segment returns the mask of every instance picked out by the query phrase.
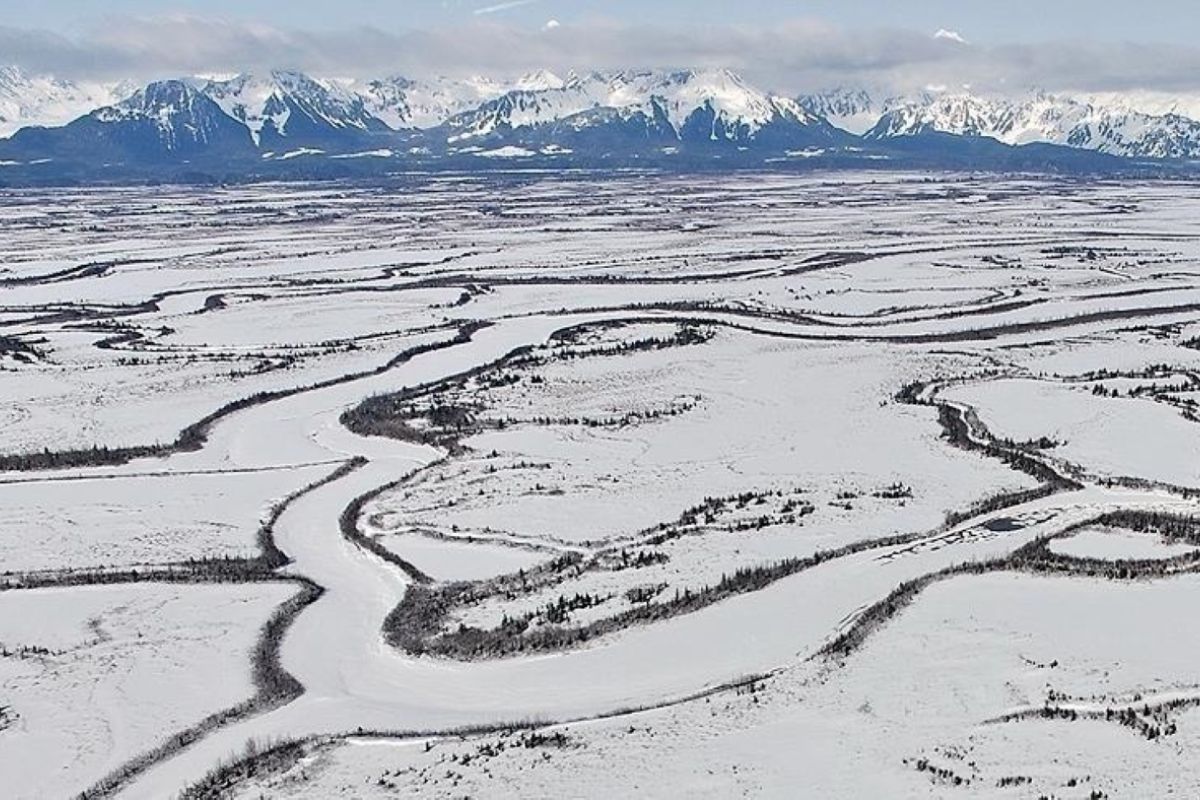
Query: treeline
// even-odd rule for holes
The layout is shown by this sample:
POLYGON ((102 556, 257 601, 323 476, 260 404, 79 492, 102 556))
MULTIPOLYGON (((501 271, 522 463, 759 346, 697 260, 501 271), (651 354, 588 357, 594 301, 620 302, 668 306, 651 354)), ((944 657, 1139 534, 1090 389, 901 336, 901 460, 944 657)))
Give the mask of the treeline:
POLYGON ((894 396, 897 402, 908 405, 936 407, 938 411, 938 421, 945 438, 954 446, 998 460, 1013 469, 1029 475, 1039 481, 1040 485, 1031 489, 1000 493, 976 502, 964 510, 951 511, 946 514, 945 526, 951 527, 978 516, 1047 497, 1060 491, 1076 490, 1083 487, 1080 483, 1063 475, 1035 455, 1037 451, 1057 446, 1057 442, 1046 437, 1027 443, 1018 443, 1008 439, 998 440, 981 423, 977 423, 982 442, 973 438, 966 412, 948 403, 934 399, 923 399, 922 395, 932 386, 932 382, 915 381, 903 386, 894 396))
POLYGON ((151 750, 141 754, 122 765, 77 796, 77 800, 100 800, 114 796, 130 782, 158 763, 169 758, 216 729, 290 702, 304 690, 297 680, 283 669, 279 660, 279 648, 283 634, 298 614, 321 595, 323 589, 305 578, 285 579, 302 585, 302 591, 278 608, 261 630, 252 658, 252 679, 256 689, 254 697, 211 715, 194 725, 173 735, 151 750))
POLYGON ((1200 546, 1200 518, 1193 516, 1184 516, 1155 511, 1133 510, 1120 510, 1106 513, 1096 519, 1096 524, 1126 529, 1137 532, 1151 532, 1159 534, 1166 538, 1200 546))
POLYGON ((1158 512, 1125 510, 1103 514, 1070 526, 1054 536, 1035 539, 1003 558, 959 564, 903 582, 885 597, 862 613, 851 626, 823 648, 820 653, 829 658, 844 658, 861 646, 870 635, 912 602, 929 585, 952 577, 1002 571, 1016 571, 1037 574, 1051 573, 1083 577, 1098 577, 1114 580, 1149 579, 1182 572, 1200 571, 1200 550, 1169 559, 1106 561, 1057 553, 1046 547, 1050 539, 1068 536, 1092 525, 1104 524, 1154 532, 1172 531, 1180 538, 1197 536, 1200 520, 1158 512))
POLYGON ((199 782, 189 787, 179 795, 178 800, 221 800, 228 797, 243 782, 265 774, 269 774, 289 767, 300 760, 307 752, 306 741, 289 741, 263 748, 250 739, 242 754, 230 763, 218 764, 199 782))
POLYGON ((280 579, 275 570, 291 561, 274 542, 274 530, 280 518, 290 505, 303 496, 321 487, 344 477, 366 463, 366 458, 355 457, 325 476, 292 493, 274 505, 256 533, 256 542, 261 554, 252 558, 225 556, 194 558, 167 564, 141 567, 52 570, 0 573, 0 591, 61 586, 104 585, 153 582, 166 583, 239 583, 273 581, 280 579))
POLYGON ((410 562, 389 550, 373 538, 365 535, 358 529, 358 521, 365 506, 374 499, 406 482, 410 476, 406 476, 400 479, 376 488, 353 499, 343 511, 339 518, 339 527, 344 538, 361 548, 368 551, 387 563, 399 568, 412 580, 418 584, 427 584, 432 582, 432 578, 410 562))
POLYGON ((953 445, 965 450, 977 452, 1000 461, 1013 469, 1027 474, 1044 483, 1054 486, 1056 490, 1075 490, 1083 487, 1078 482, 1064 477, 1052 467, 1014 444, 1005 444, 988 434, 986 441, 980 442, 970 436, 965 411, 946 403, 938 403, 939 419, 946 439, 953 445))
MULTIPOLYGON (((451 630, 444 629, 452 610, 484 598, 474 585, 464 583, 410 587, 401 602, 389 615, 384 624, 385 636, 390 643, 416 655, 424 654, 463 660, 472 660, 560 650, 636 625, 659 621, 695 611, 734 596, 760 590, 785 577, 858 552, 910 543, 917 537, 911 535, 900 535, 882 539, 862 541, 802 558, 785 559, 774 563, 740 568, 732 573, 723 574, 717 583, 697 588, 677 589, 671 598, 655 602, 651 601, 581 626, 547 624, 531 626, 527 620, 506 618, 501 626, 486 630, 463 625, 451 630)), ((504 593, 494 587, 487 596, 500 596, 504 593)), ((505 576, 505 583, 511 585, 518 576, 505 576)))
POLYGON ((579 337, 588 331, 600 328, 621 328, 630 323, 619 322, 614 324, 599 324, 575 329, 553 339, 563 344, 577 345, 578 349, 563 348, 550 351, 548 355, 532 356, 521 362, 519 366, 540 366, 553 361, 563 361, 584 358, 626 355, 633 353, 705 344, 715 336, 715 330, 710 326, 692 322, 676 322, 676 331, 672 336, 647 337, 605 345, 588 346, 579 344, 579 337))
POLYGON ((274 570, 290 563, 290 559, 276 544, 274 534, 277 523, 289 506, 302 497, 324 486, 340 480, 368 463, 365 457, 355 456, 327 475, 297 490, 272 507, 267 517, 260 526, 256 534, 256 542, 260 551, 259 559, 265 567, 274 570))
POLYGON ((966 509, 952 510, 945 514, 945 525, 950 528, 980 516, 1048 497, 1058 492, 1059 488, 1047 482, 1031 489, 997 493, 971 504, 966 509))
MULTIPOLYGON (((430 407, 454 405, 438 401, 438 395, 456 388, 463 389, 469 380, 492 371, 532 351, 532 346, 520 346, 499 359, 432 382, 406 388, 396 392, 371 396, 341 414, 338 421, 351 432, 364 436, 377 436, 439 446, 453 453, 460 451, 459 439, 470 431, 465 427, 450 430, 442 429, 420 430, 409 424, 410 420, 428 416, 431 410, 419 410, 414 401, 423 398, 431 398, 430 407)), ((462 328, 457 343, 469 341, 474 332, 484 327, 486 323, 470 323, 462 328)), ((456 420, 461 418, 457 412, 451 411, 449 419, 456 420)))
MULTIPOLYGON (((487 427, 503 428, 524 423, 551 425, 563 424, 605 427, 631 424, 681 414, 691 407, 686 405, 646 411, 631 411, 623 415, 600 419, 577 417, 539 417, 528 421, 509 418, 484 423, 481 419, 484 408, 480 403, 455 397, 453 393, 475 395, 469 384, 474 379, 481 389, 500 389, 520 383, 520 375, 505 370, 527 370, 556 361, 595 356, 611 356, 708 342, 714 334, 710 328, 681 323, 672 337, 652 337, 600 347, 572 350, 567 348, 548 351, 530 346, 519 347, 500 359, 428 384, 367 398, 341 415, 340 422, 358 435, 384 437, 436 447, 454 454, 463 452, 462 439, 487 427)), ((591 327, 585 325, 558 331, 552 339, 569 343, 591 327)), ((532 384, 542 383, 542 378, 534 373, 529 379, 532 384)))
POLYGON ((53 587, 64 587, 154 582, 159 583, 240 583, 270 581, 278 579, 273 570, 257 558, 213 557, 188 560, 160 566, 136 567, 113 569, 51 570, 21 573, 11 572, 0 574, 0 591, 53 587))
POLYGON ((259 392, 226 404, 194 423, 184 428, 173 443, 110 448, 106 446, 60 451, 45 450, 26 454, 0 455, 0 471, 33 471, 84 467, 121 465, 138 458, 163 457, 176 453, 197 451, 203 447, 213 426, 223 418, 240 411, 269 402, 383 373, 421 355, 468 342, 476 332, 490 323, 470 322, 460 326, 455 337, 445 341, 419 345, 409 348, 378 367, 367 371, 339 376, 301 387, 259 392))
POLYGON ((0 335, 0 356, 7 355, 26 362, 43 359, 44 355, 41 351, 32 345, 16 337, 0 335))
POLYGON ((523 419, 504 417, 490 425, 501 430, 515 425, 526 424, 545 426, 576 426, 592 428, 618 428, 681 415, 694 409, 700 400, 698 395, 686 402, 673 404, 663 408, 643 410, 632 410, 618 416, 602 417, 561 417, 539 416, 523 419))
MULTIPOLYGON (((1035 719, 1074 721, 1081 719, 1111 722, 1130 729, 1140 736, 1151 741, 1178 733, 1178 725, 1171 715, 1175 712, 1200 705, 1200 698, 1182 698, 1155 704, 1144 703, 1140 708, 1131 705, 1122 707, 1106 706, 1103 711, 1096 709, 1080 709, 1057 705, 1048 700, 1042 707, 1024 710, 1004 715, 991 721, 995 724, 1035 719)), ((1104 798, 1104 793, 1094 791, 1089 797, 1104 798)))

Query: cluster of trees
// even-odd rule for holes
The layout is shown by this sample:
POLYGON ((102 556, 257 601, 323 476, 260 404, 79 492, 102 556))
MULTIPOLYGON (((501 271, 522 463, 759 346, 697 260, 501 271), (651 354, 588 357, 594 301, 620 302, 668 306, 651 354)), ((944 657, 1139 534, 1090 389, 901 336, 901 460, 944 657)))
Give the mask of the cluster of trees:
MULTIPOLYGON (((564 347, 554 350, 545 361, 528 360, 524 363, 544 363, 551 359, 565 360, 598 356, 616 356, 642 351, 648 351, 703 344, 715 337, 715 330, 710 326, 688 321, 678 321, 674 335, 662 337, 647 337, 605 345, 586 346, 575 349, 564 347)), ((554 338, 561 345, 578 345, 583 335, 594 330, 625 327, 627 322, 582 326, 566 331, 554 338)))
POLYGON ((997 493, 973 503, 966 508, 947 512, 945 516, 945 526, 952 527, 985 514, 1019 505, 1049 496, 1057 492, 1058 488, 1050 484, 1044 484, 1030 489, 997 493))
POLYGON ((44 354, 38 349, 31 344, 21 339, 12 336, 0 335, 0 355, 7 355, 17 357, 23 360, 31 360, 44 358, 44 354))
POLYGON ((577 610, 595 607, 611 599, 612 595, 602 595, 587 593, 577 593, 571 598, 561 595, 556 600, 549 603, 543 608, 533 613, 535 617, 540 616, 545 624, 563 624, 569 621, 571 613, 577 610))
MULTIPOLYGON (((695 611, 736 595, 759 590, 781 579, 831 560, 866 550, 912 542, 913 536, 903 535, 854 543, 803 558, 790 558, 762 565, 743 567, 730 574, 723 574, 717 584, 677 588, 672 598, 655 602, 649 601, 585 625, 569 626, 552 624, 530 627, 519 620, 507 620, 509 624, 486 630, 464 625, 446 631, 444 623, 453 609, 488 596, 504 596, 495 581, 488 590, 472 584, 447 584, 435 587, 412 586, 384 624, 389 642, 415 654, 426 654, 468 660, 559 650, 639 624, 652 622, 695 611)), ((578 554, 569 554, 571 569, 576 576, 584 572, 578 554)), ((500 584, 514 588, 511 575, 500 584)))
MULTIPOLYGON (((531 369, 554 361, 597 356, 619 355, 634 352, 703 343, 714 335, 711 329, 689 323, 679 325, 675 335, 668 337, 652 337, 587 349, 519 347, 503 358, 431 384, 368 398, 342 414, 340 421, 350 430, 361 435, 381 436, 435 446, 456 454, 463 451, 462 439, 486 426, 504 427, 529 422, 546 425, 564 424, 609 427, 632 424, 680 414, 689 410, 694 404, 676 404, 662 409, 634 410, 620 416, 602 419, 541 417, 526 421, 508 418, 486 423, 480 418, 484 408, 477 400, 463 400, 464 394, 475 398, 481 390, 505 388, 521 382, 519 371, 531 369)), ((557 337, 560 342, 571 343, 585 328, 567 330, 557 337)), ((530 383, 542 383, 542 378, 533 373, 530 383)), ((472 332, 478 328, 467 325, 463 329, 472 332)))
POLYGON ((264 707, 284 704, 301 695, 304 691, 303 687, 281 664, 279 651, 284 634, 299 613, 318 599, 325 591, 317 584, 307 579, 300 578, 292 580, 302 588, 299 592, 276 609, 261 631, 252 654, 252 678, 258 692, 257 702, 264 707))
POLYGON ((616 428, 635 425, 654 420, 678 416, 694 409, 700 400, 699 395, 684 402, 678 402, 656 409, 637 409, 628 411, 618 416, 600 417, 561 417, 537 416, 526 419, 506 417, 499 420, 494 424, 501 430, 514 425, 529 424, 545 426, 578 426, 594 428, 616 428))
POLYGON ((929 774, 931 778, 937 781, 957 786, 969 785, 972 779, 962 777, 950 769, 932 764, 927 758, 920 758, 915 763, 915 769, 920 772, 924 772, 929 774))
POLYGON ((25 589, 55 586, 107 585, 143 582, 174 583, 238 583, 270 580, 274 578, 273 568, 258 558, 210 557, 189 560, 156 567, 112 569, 51 570, 34 572, 0 574, 0 590, 25 589))
MULTIPOLYGON (((458 405, 443 399, 451 392, 464 389, 471 379, 488 373, 531 351, 530 347, 521 347, 501 359, 428 384, 406 388, 397 392, 370 396, 340 415, 340 423, 352 432, 365 436, 378 436, 428 444, 446 449, 453 453, 461 452, 460 437, 469 431, 465 428, 437 429, 419 429, 409 423, 418 419, 428 420, 433 407, 458 405)), ((475 333, 491 323, 471 322, 461 326, 456 336, 450 340, 412 347, 374 372, 380 373, 422 354, 466 343, 475 333)), ((452 412, 448 418, 452 423, 458 417, 452 412)))
MULTIPOLYGON (((0 643, 0 658, 29 659, 38 659, 61 654, 43 646, 31 645, 24 645, 14 648, 10 648, 6 645, 0 643)), ((2 719, 5 706, 0 706, 0 721, 2 719)))
POLYGON ((1096 519, 1094 523, 1140 532, 1154 532, 1166 538, 1200 546, 1200 518, 1147 510, 1119 510, 1106 513, 1096 519))
POLYGON ((289 741, 267 747, 260 746, 253 740, 249 740, 242 754, 230 762, 217 765, 198 783, 190 787, 180 794, 179 800, 214 800, 228 796, 244 782, 264 774, 269 774, 294 764, 306 754, 306 745, 300 741, 289 741))
POLYGON ((1085 382, 1100 381, 1119 379, 1154 379, 1171 376, 1178 373, 1180 368, 1164 363, 1150 364, 1139 370, 1110 370, 1106 368, 1088 371, 1081 374, 1078 379, 1085 382))
POLYGON ((94 466, 104 466, 122 464, 137 458, 158 457, 169 454, 173 449, 170 445, 156 444, 150 445, 116 448, 110 448, 106 446, 94 446, 90 448, 59 451, 53 451, 48 448, 35 452, 0 455, 0 471, 34 471, 94 466))
POLYGON ((633 605, 648 603, 660 594, 663 590, 667 588, 668 584, 664 582, 648 584, 635 586, 630 588, 625 592, 625 598, 633 605))
MULTIPOLYGON (((1177 723, 1170 718, 1170 713, 1184 706, 1194 706, 1197 702, 1190 700, 1178 700, 1153 706, 1145 703, 1140 709, 1130 706, 1122 708, 1106 707, 1103 712, 1092 710, 1080 710, 1048 703, 1039 708, 1005 715, 999 721, 1006 722, 1027 719, 1048 719, 1068 721, 1076 721, 1080 719, 1102 720, 1115 723, 1131 729, 1141 736, 1151 741, 1178 733, 1177 723)), ((1104 795, 1093 792, 1092 797, 1103 797, 1104 795)))
POLYGON ((563 748, 570 744, 570 739, 568 735, 561 731, 550 733, 543 733, 536 731, 529 731, 519 735, 518 744, 523 747, 529 749, 548 747, 563 748))
POLYGON ((1109 721, 1115 721, 1136 731, 1145 738, 1149 740, 1154 740, 1164 736, 1169 736, 1177 733, 1177 724, 1169 719, 1165 709, 1161 707, 1152 708, 1148 705, 1144 705, 1140 714, 1132 708, 1119 709, 1107 708, 1105 712, 1105 719, 1109 721))
POLYGON ((607 557, 599 559, 595 562, 595 567, 615 572, 631 569, 641 569, 666 563, 671 560, 667 553, 657 550, 639 549, 632 556, 627 548, 622 548, 619 552, 602 554, 607 557))
MULTIPOLYGON (((675 523, 665 523, 651 530, 675 532, 673 538, 698 528, 702 525, 714 525, 723 517, 754 507, 764 506, 773 501, 783 500, 778 511, 724 526, 725 530, 731 531, 765 527, 774 524, 794 524, 799 518, 815 512, 815 506, 779 490, 758 491, 748 491, 726 496, 707 497, 699 504, 684 510, 675 523)), ((666 540, 660 535, 648 541, 657 543, 659 539, 666 540)), ((792 490, 791 495, 800 495, 802 490, 792 490)))

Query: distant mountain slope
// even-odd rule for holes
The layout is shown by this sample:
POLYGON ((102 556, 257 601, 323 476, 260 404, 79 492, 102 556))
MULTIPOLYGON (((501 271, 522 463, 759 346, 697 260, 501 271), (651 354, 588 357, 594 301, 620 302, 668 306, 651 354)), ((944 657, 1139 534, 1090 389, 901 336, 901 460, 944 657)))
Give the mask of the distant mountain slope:
MULTIPOLYGON (((523 164, 605 167, 654 165, 705 169, 771 165, 798 168, 896 167, 1108 171, 1136 166, 1118 159, 1154 159, 1182 170, 1186 159, 1200 159, 1200 123, 1176 113, 1148 114, 1119 98, 1076 99, 1039 93, 1016 99, 930 91, 906 98, 854 88, 790 98, 758 89, 728 69, 670 71, 634 70, 558 75, 541 70, 508 82, 486 78, 414 80, 398 77, 375 80, 328 80, 284 70, 220 79, 194 77, 154 82, 122 99, 91 110, 61 127, 26 127, 0 142, 0 183, 72 175, 83 181, 125 170, 146 178, 181 173, 229 176, 368 175, 389 169, 482 169, 523 164)), ((22 115, 85 101, 82 89, 0 70, 0 113, 20 87, 22 115)))
POLYGON ((10 136, 22 127, 34 125, 46 126, 63 125, 98 108, 115 103, 133 93, 137 87, 127 82, 82 84, 43 75, 32 75, 14 66, 0 66, 0 138, 10 136))
POLYGON ((253 156, 255 149, 247 127, 226 114, 215 102, 185 81, 172 80, 152 83, 129 98, 115 105, 101 108, 59 128, 23 128, 8 141, 8 150, 36 159, 56 160, 79 158, 92 162, 113 161, 121 163, 180 161, 212 156, 228 159, 253 156))
POLYGON ((460 146, 515 137, 523 141, 565 137, 577 141, 588 138, 612 141, 625 133, 640 142, 707 144, 765 142, 804 144, 817 142, 831 144, 845 138, 823 119, 812 114, 791 99, 766 94, 752 87, 729 70, 592 73, 571 76, 560 85, 537 89, 518 89, 449 119, 443 127, 447 143, 460 146), (589 137, 588 130, 599 131, 589 137))
POLYGON ((898 104, 899 100, 887 94, 878 94, 862 88, 855 89, 837 88, 823 93, 803 95, 796 99, 798 104, 814 115, 825 119, 835 126, 856 135, 861 135, 876 125, 883 113, 898 104))
POLYGON ((346 88, 359 94, 372 114, 394 130, 435 128, 451 117, 469 110, 502 95, 511 88, 503 82, 483 77, 460 79, 439 78, 417 81, 401 76, 392 76, 382 79, 347 82, 346 88))
POLYGON ((1042 93, 1018 100, 982 97, 965 93, 931 95, 913 100, 892 102, 865 137, 876 140, 911 135, 923 131, 935 131, 961 136, 987 136, 1009 144, 1052 143, 1133 158, 1179 159, 1200 158, 1200 123, 1177 114, 1151 115, 1134 110, 1126 104, 1104 104, 1042 93))
POLYGON ((264 149, 330 145, 338 149, 353 139, 364 139, 371 134, 389 131, 390 127, 369 110, 363 97, 335 82, 318 80, 297 72, 276 70, 261 76, 240 75, 228 80, 206 82, 198 88, 210 98, 230 117, 244 124, 257 144, 264 149))

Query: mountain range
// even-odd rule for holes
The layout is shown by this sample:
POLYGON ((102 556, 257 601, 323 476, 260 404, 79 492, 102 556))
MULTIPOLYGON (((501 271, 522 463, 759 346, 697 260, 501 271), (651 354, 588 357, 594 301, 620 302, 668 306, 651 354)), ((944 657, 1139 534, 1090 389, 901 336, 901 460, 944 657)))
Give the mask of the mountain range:
MULTIPOLYGON (((800 103, 840 127, 876 141, 934 131, 959 136, 988 137, 1013 146, 1041 142, 1097 151, 1127 158, 1158 159, 1200 159, 1200 122, 1184 114, 1182 101, 1155 113, 1155 100, 1144 96, 1075 97, 1035 91, 1021 97, 987 97, 964 92, 926 92, 907 97, 872 94, 860 89, 834 91, 801 98, 800 103)), ((1200 112, 1200 102, 1190 104, 1200 112)))
POLYGON ((353 175, 408 167, 571 164, 582 166, 677 165, 688 167, 781 164, 828 167, 889 165, 925 167, 1097 171, 1163 166, 1186 170, 1200 154, 1200 103, 1191 99, 1120 95, 1081 97, 1036 92, 1006 97, 932 90, 904 96, 853 87, 793 97, 762 91, 729 70, 633 70, 556 75, 542 70, 509 81, 489 78, 415 80, 398 76, 369 80, 333 80, 282 70, 250 75, 187 77, 137 85, 127 82, 82 84, 0 67, 0 138, 0 181, 117 179, 127 177, 179 177, 183 172, 214 176, 353 175))

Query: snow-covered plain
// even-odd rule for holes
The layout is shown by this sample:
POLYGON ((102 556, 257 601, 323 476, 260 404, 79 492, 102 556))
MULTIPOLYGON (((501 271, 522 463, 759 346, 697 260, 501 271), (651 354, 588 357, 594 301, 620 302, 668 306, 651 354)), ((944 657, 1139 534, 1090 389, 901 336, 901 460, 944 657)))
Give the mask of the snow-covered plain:
POLYGON ((1195 689, 1196 640, 1174 634, 1200 590, 1195 576, 1136 586, 996 574, 939 585, 849 662, 829 672, 805 663, 747 689, 665 709, 542 730, 543 742, 519 732, 398 743, 376 738, 354 738, 316 747, 295 768, 245 784, 236 797, 385 797, 674 796, 968 797, 1134 797, 1193 796, 1200 788, 1200 778, 1186 760, 1200 743, 1200 714, 1183 709, 1172 738, 1150 742, 1116 723, 1088 719, 997 722, 1002 715, 1029 706, 1040 708, 1053 693, 1072 696, 1079 706, 1125 706, 1158 693, 1195 689))
POLYGON ((158 743, 168 734, 192 726, 214 711, 249 699, 253 693, 248 660, 259 629, 275 607, 293 592, 287 585, 180 586, 147 583, 105 587, 55 588, 8 592, 0 596, 0 686, 4 704, 13 721, 2 733, 0 756, 5 764, 5 795, 12 797, 68 797, 158 743))
POLYGON ((124 763, 137 766, 91 796, 173 797, 256 743, 301 743, 244 763, 235 791, 245 797, 412 796, 1067 796, 1192 794, 1200 684, 1191 639, 1175 635, 1196 599, 1197 396, 1200 391, 1200 188, 1189 185, 874 174, 834 178, 761 175, 694 181, 643 176, 404 176, 391 185, 0 192, 0 415, 0 586, 0 607, 0 773, 21 772, 17 798, 78 794, 124 763), (271 688, 251 682, 250 652, 271 654, 304 692, 206 730, 186 746, 155 749, 188 726, 271 688), (282 581, 310 581, 325 592, 264 630, 270 610, 301 590, 282 581), (426 595, 444 604, 438 614, 409 612, 426 595))

